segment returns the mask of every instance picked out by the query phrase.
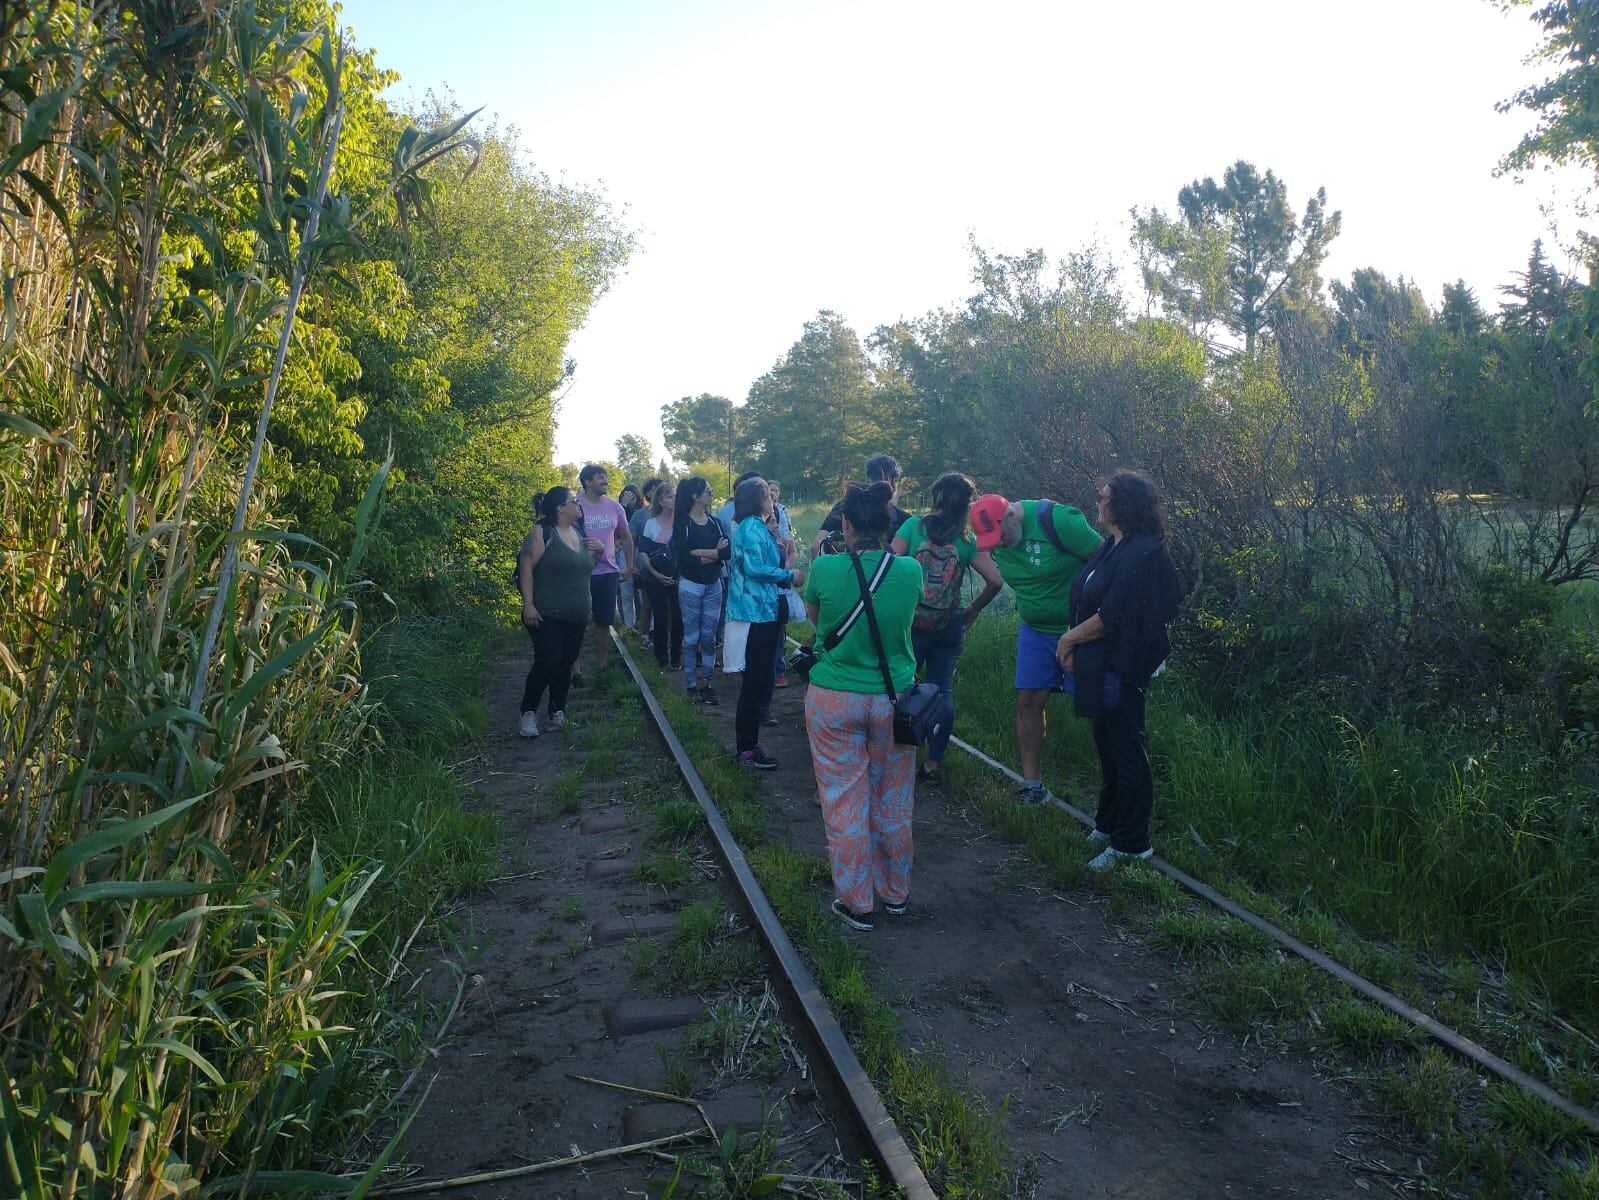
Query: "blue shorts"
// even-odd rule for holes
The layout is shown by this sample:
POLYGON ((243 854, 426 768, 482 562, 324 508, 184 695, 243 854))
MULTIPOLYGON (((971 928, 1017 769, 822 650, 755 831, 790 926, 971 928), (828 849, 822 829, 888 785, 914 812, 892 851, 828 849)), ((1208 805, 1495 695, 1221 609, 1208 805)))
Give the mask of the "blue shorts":
POLYGON ((1014 687, 1018 690, 1047 690, 1071 694, 1074 690, 1073 678, 1064 672, 1056 658, 1058 636, 1039 632, 1024 622, 1018 622, 1018 629, 1014 687))

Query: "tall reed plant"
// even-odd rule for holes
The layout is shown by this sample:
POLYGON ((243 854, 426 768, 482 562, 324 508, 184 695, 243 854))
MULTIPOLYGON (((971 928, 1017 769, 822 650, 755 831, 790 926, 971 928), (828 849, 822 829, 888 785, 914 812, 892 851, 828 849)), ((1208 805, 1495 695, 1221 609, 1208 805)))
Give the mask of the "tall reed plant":
MULTIPOLYGON (((262 440, 247 459, 226 435, 229 417, 249 395, 261 395, 260 427, 293 350, 293 303, 309 274, 350 237, 349 203, 323 191, 341 116, 341 58, 332 31, 295 27, 293 6, 171 0, 161 3, 48 3, 0 9, 0 379, 0 839, 11 865, 0 873, 0 1194, 156 1197, 287 1180, 350 1118, 327 1103, 358 1035, 346 993, 365 976, 356 910, 381 871, 369 860, 329 871, 313 844, 288 838, 311 764, 328 763, 358 746, 369 710, 359 666, 359 567, 384 491, 381 470, 361 501, 345 557, 272 522, 272 494, 252 485, 262 440)), ((395 189, 455 131, 408 135, 395 160, 395 189)))

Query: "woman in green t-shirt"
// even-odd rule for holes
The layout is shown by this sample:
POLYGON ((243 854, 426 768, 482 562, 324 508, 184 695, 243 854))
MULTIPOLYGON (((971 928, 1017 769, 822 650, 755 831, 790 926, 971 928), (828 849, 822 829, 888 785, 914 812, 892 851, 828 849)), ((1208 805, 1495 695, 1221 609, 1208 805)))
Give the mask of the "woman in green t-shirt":
MULTIPOLYGON (((864 612, 852 622, 832 650, 819 649, 806 697, 806 725, 827 834, 835 893, 831 910, 854 929, 871 930, 875 895, 881 895, 887 913, 898 916, 906 911, 911 867, 914 748, 895 743, 893 728, 896 696, 912 684, 916 668, 910 630, 922 588, 921 570, 912 558, 891 558, 870 599, 895 693, 886 692, 878 651, 864 612)), ((849 486, 841 503, 843 532, 849 553, 817 558, 803 592, 809 618, 818 631, 830 632, 849 617, 862 595, 855 563, 874 581, 886 555, 893 488, 885 482, 849 486)))
POLYGON ((1001 578, 989 552, 979 551, 975 539, 966 526, 976 486, 965 474, 950 472, 938 477, 931 489, 932 510, 923 516, 909 518, 899 528, 890 546, 897 555, 912 555, 921 569, 923 595, 918 602, 912 630, 916 664, 943 696, 948 716, 929 743, 926 761, 917 771, 917 780, 938 783, 941 765, 952 731, 955 712, 953 677, 963 649, 966 630, 1001 589, 1001 578), (967 569, 975 570, 986 586, 964 610, 960 602, 967 569))

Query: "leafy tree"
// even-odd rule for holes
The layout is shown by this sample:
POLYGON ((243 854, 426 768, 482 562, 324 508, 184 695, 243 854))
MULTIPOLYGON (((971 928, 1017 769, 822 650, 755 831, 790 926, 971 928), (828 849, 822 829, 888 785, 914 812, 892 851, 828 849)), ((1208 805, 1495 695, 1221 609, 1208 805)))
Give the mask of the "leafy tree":
POLYGON ((687 396, 661 407, 661 423, 665 445, 669 453, 681 463, 719 462, 731 470, 742 453, 739 416, 741 411, 726 397, 702 393, 696 396, 687 396))
POLYGON ((621 478, 613 481, 613 489, 618 491, 624 482, 640 484, 653 473, 652 462, 653 449, 647 439, 637 434, 626 434, 616 440, 617 462, 621 478))
POLYGON ((1501 308, 1501 323, 1506 329, 1522 330, 1537 336, 1548 334, 1557 320, 1571 313, 1578 291, 1576 281, 1565 276, 1549 263, 1544 253, 1542 239, 1537 239, 1531 251, 1526 271, 1515 276, 1512 283, 1500 289, 1507 299, 1501 308))
MULTIPOLYGON (((1599 10, 1592 3, 1552 0, 1532 10, 1532 20, 1543 29, 1545 38, 1535 57, 1558 67, 1555 73, 1540 83, 1526 88, 1499 104, 1500 112, 1522 107, 1536 114, 1539 122, 1502 161, 1502 170, 1523 171, 1542 161, 1599 169, 1599 10)), ((1535 0, 1507 0, 1510 6, 1531 8, 1535 0)))
POLYGON ((1462 279, 1454 283, 1444 285, 1440 309, 1436 315, 1439 324, 1450 333, 1473 336, 1482 332, 1488 326, 1488 319, 1473 290, 1462 279))
POLYGON ((894 449, 885 439, 883 414, 874 385, 872 367, 857 335, 837 313, 824 310, 806 324, 800 338, 776 364, 752 386, 745 408, 750 430, 759 432, 749 446, 758 468, 780 478, 800 494, 832 491, 859 472, 861 460, 874 451, 894 449))
POLYGON ((1252 354, 1261 335, 1272 332, 1285 313, 1314 302, 1320 287, 1319 270, 1330 243, 1340 230, 1341 214, 1326 211, 1325 189, 1320 189, 1307 201, 1303 217, 1296 215, 1287 198, 1286 186, 1268 169, 1264 174, 1242 159, 1228 168, 1219 184, 1212 176, 1192 182, 1178 193, 1178 216, 1134 210, 1135 236, 1147 290, 1168 311, 1200 331, 1217 324, 1243 339, 1245 351, 1252 354))

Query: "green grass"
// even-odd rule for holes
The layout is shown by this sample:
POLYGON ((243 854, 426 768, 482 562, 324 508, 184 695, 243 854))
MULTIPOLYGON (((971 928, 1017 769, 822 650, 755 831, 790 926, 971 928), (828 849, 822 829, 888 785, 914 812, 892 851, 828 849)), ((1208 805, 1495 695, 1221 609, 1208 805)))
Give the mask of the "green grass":
POLYGON ((781 1041, 782 1029, 772 1010, 744 1002, 719 1005, 702 1021, 690 1029, 684 1040, 684 1051, 717 1068, 718 1076, 731 1075, 755 1078, 770 1084, 782 1073, 785 1063, 781 1041))
POLYGON ((580 770, 570 770, 554 778, 545 789, 538 805, 538 813, 542 816, 567 816, 577 814, 583 806, 584 773, 580 770))
POLYGON ((665 992, 718 993, 760 974, 760 955, 753 942, 732 924, 725 907, 716 901, 700 900, 683 908, 676 926, 663 944, 638 937, 629 942, 629 953, 637 973, 653 978, 665 992))
POLYGON ((483 886, 499 866, 497 822, 474 804, 464 780, 449 764, 464 754, 460 744, 483 730, 487 713, 480 696, 481 675, 492 637, 487 623, 470 618, 403 617, 378 630, 363 652, 373 695, 382 703, 373 722, 380 739, 375 746, 319 769, 314 786, 295 815, 294 833, 314 841, 330 874, 347 866, 382 867, 378 881, 368 892, 361 911, 364 926, 410 933, 410 926, 442 902, 483 886))

